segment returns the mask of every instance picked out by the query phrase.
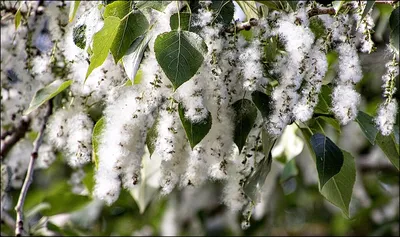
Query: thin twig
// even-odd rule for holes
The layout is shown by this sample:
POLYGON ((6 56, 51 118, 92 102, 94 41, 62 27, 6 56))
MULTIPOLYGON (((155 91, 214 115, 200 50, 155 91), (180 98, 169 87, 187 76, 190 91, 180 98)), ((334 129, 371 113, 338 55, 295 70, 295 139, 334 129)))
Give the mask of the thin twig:
POLYGON ((331 15, 335 15, 336 13, 335 9, 333 8, 314 8, 310 10, 309 9, 308 16, 309 18, 314 17, 312 16, 327 14, 331 15))
POLYGON ((15 236, 21 236, 25 233, 24 229, 23 208, 26 195, 33 178, 33 175, 35 162, 38 156, 38 151, 42 143, 47 121, 52 112, 52 101, 50 100, 47 104, 48 107, 46 113, 43 118, 43 123, 39 132, 38 136, 35 141, 33 151, 32 150, 30 161, 27 172, 21 191, 17 204, 15 207, 16 214, 16 219, 15 236))
POLYGON ((26 132, 28 131, 30 122, 30 117, 23 116, 20 121, 18 125, 7 132, 7 131, 2 133, 0 138, 5 140, 1 143, 0 152, 0 159, 1 159, 6 156, 6 155, 9 151, 20 139, 24 137, 26 132))
POLYGON ((232 27, 225 29, 226 34, 227 33, 231 33, 238 32, 242 30, 249 30, 252 28, 250 27, 257 26, 258 24, 258 20, 254 18, 251 18, 248 22, 238 23, 233 27, 232 27))

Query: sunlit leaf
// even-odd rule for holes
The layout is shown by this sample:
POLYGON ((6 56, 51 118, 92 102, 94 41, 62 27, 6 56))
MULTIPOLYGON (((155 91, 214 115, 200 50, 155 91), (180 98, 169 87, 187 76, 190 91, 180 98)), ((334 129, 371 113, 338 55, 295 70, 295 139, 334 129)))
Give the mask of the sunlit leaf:
POLYGON ((119 27, 120 23, 120 19, 116 17, 110 16, 105 19, 103 28, 94 35, 93 40, 93 50, 92 48, 93 53, 90 59, 90 64, 86 73, 85 80, 86 80, 93 70, 103 64, 107 57, 110 49, 115 38, 118 32, 119 27))
POLYGON ((28 109, 26 110, 24 114, 27 115, 38 108, 40 106, 57 95, 63 91, 71 85, 73 81, 71 80, 70 80, 63 82, 61 80, 57 80, 36 92, 30 104, 28 109))
POLYGON ((101 141, 100 142, 101 135, 105 127, 105 119, 106 118, 102 117, 96 123, 93 129, 92 136, 93 160, 97 170, 98 166, 98 147, 101 141))
POLYGON ((71 1, 70 9, 69 14, 69 22, 72 22, 75 16, 80 4, 80 1, 71 1))

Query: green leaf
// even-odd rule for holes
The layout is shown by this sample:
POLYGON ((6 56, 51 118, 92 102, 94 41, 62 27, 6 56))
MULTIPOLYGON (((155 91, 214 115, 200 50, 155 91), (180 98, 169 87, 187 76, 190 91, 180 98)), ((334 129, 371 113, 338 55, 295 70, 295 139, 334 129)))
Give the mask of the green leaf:
POLYGON ((196 123, 191 121, 185 117, 185 110, 184 106, 180 103, 179 102, 178 108, 179 116, 190 144, 191 148, 193 149, 209 132, 212 126, 212 119, 211 114, 212 113, 208 112, 208 116, 204 120, 197 122, 196 123))
POLYGON ((288 180, 293 177, 298 175, 298 170, 296 164, 295 159, 293 158, 285 164, 284 168, 280 177, 280 182, 282 183, 288 180))
POLYGON ((224 25, 229 25, 231 22, 233 18, 234 14, 234 5, 232 1, 230 0, 222 0, 220 1, 212 1, 212 3, 210 7, 214 13, 213 16, 214 16, 213 23, 220 23, 224 25))
POLYGON ((309 26, 310 30, 314 33, 315 37, 318 39, 326 35, 325 30, 325 26, 321 18, 317 17, 312 17, 311 19, 310 17, 310 22, 309 26))
POLYGON ((324 85, 321 87, 321 91, 319 95, 318 94, 319 99, 318 103, 314 110, 314 113, 327 114, 331 113, 330 112, 331 104, 331 95, 332 91, 331 87, 327 85, 324 85))
POLYGON ((359 111, 357 117, 356 116, 356 121, 359 125, 364 134, 370 143, 373 145, 375 144, 376 137, 378 133, 378 129, 375 126, 375 124, 372 117, 362 111, 359 111))
POLYGON ((341 150, 337 147, 335 143, 330 140, 329 138, 322 134, 316 133, 311 137, 310 142, 313 150, 316 156, 316 162, 317 168, 320 184, 321 190, 326 183, 328 181, 335 175, 339 172, 343 164, 343 154, 341 150))
POLYGON ((20 26, 21 20, 22 15, 21 14, 20 7, 19 7, 15 15, 14 24, 15 22, 15 30, 17 30, 19 26, 20 26))
POLYGON ((272 100, 270 96, 262 92, 258 91, 254 91, 251 95, 253 103, 254 103, 264 119, 267 119, 271 111, 271 102, 272 100))
POLYGON ((136 39, 147 31, 149 24, 146 18, 141 11, 137 11, 131 12, 131 1, 117 1, 107 5, 104 14, 105 18, 112 16, 117 17, 121 19, 116 36, 113 40, 110 50, 116 63, 123 57, 130 47, 134 41, 136 39))
POLYGON ((349 205, 351 200, 353 188, 355 182, 356 174, 355 164, 354 159, 351 154, 347 152, 342 150, 343 156, 344 161, 339 173, 332 177, 325 185, 320 192, 325 198, 336 206, 340 208, 347 217, 350 217, 349 210, 349 205))
POLYGON ((393 47, 397 49, 397 53, 399 53, 399 48, 400 40, 399 42, 400 26, 400 7, 397 7, 397 8, 393 10, 390 16, 389 20, 390 30, 391 28, 390 37, 390 42, 393 47))
POLYGON ((334 8, 336 13, 335 16, 337 15, 342 6, 345 2, 346 1, 341 0, 343 1, 333 1, 332 4, 333 8, 334 8))
POLYGON ((190 29, 191 14, 189 13, 174 13, 170 18, 170 24, 171 30, 178 30, 179 28, 179 23, 180 23, 180 29, 182 30, 189 31, 190 29), (178 15, 180 16, 180 22, 179 22, 178 15))
POLYGON ((157 127, 159 122, 159 118, 158 115, 154 122, 151 128, 148 130, 146 138, 146 144, 148 148, 150 154, 150 158, 151 157, 155 150, 156 146, 156 142, 158 134, 157 129, 157 127))
POLYGON ((186 31, 173 30, 173 31, 168 32, 158 35, 155 41, 154 49, 158 63, 174 86, 174 90, 194 76, 202 64, 204 59, 203 55, 207 53, 207 47, 202 38, 198 35, 194 33, 186 31))
POLYGON ((331 117, 324 116, 322 115, 323 116, 318 116, 316 120, 319 122, 324 121, 326 123, 330 125, 339 133, 341 132, 341 127, 339 122, 335 119, 331 117))
POLYGON ((133 43, 126 53, 126 55, 122 57, 123 65, 125 69, 125 71, 129 79, 135 84, 136 84, 134 81, 141 61, 143 57, 144 52, 151 38, 151 36, 149 32, 143 36, 138 37, 133 43))
POLYGON ((269 173, 271 169, 272 159, 271 150, 275 143, 276 139, 275 137, 269 135, 265 129, 262 129, 262 139, 264 158, 258 163, 256 168, 251 174, 247 180, 244 186, 244 191, 251 200, 256 201, 257 195, 261 190, 265 182, 266 178, 269 173))
POLYGON ((90 202, 89 196, 84 196, 75 194, 71 192, 71 188, 67 181, 63 181, 63 182, 55 184, 46 194, 42 201, 50 204, 51 208, 42 211, 42 214, 48 216, 59 214, 67 212, 71 212, 79 209, 90 202))
POLYGON ((104 117, 101 117, 96 123, 93 129, 92 134, 92 144, 93 160, 97 170, 98 166, 98 148, 101 141, 100 142, 101 135, 105 127, 105 121, 104 117))
POLYGON ((389 134, 391 135, 385 136, 381 135, 381 133, 378 133, 376 138, 376 142, 378 145, 382 150, 393 165, 399 170, 399 161, 400 157, 399 152, 396 146, 395 137, 393 133, 389 134))
POLYGON ((366 2, 366 5, 363 11, 360 21, 361 22, 372 8, 374 5, 375 4, 375 0, 370 0, 366 2))
POLYGON ((29 107, 25 112, 24 114, 27 115, 38 108, 40 106, 57 95, 63 91, 71 85, 73 81, 71 80, 70 80, 63 82, 60 80, 55 80, 55 81, 51 83, 45 87, 37 91, 34 96, 31 102, 30 103, 29 107))
POLYGON ((147 8, 151 8, 161 12, 164 11, 164 10, 168 4, 170 4, 171 1, 137 1, 136 3, 136 7, 141 10, 143 10, 147 8))
POLYGON ((80 4, 80 1, 72 1, 70 6, 69 17, 69 22, 72 22, 75 16, 80 4))
POLYGON ((85 34, 86 28, 87 26, 84 24, 77 26, 73 28, 73 41, 76 46, 82 49, 84 49, 86 45, 86 38, 85 34))
POLYGON ((258 10, 255 1, 238 1, 236 2, 245 14, 246 15, 246 19, 248 20, 252 18, 258 18, 258 10))
POLYGON ((235 143, 239 149, 239 154, 241 151, 246 142, 247 137, 251 130, 255 122, 257 115, 257 109, 251 101, 247 99, 241 99, 232 104, 233 109, 236 114, 234 121, 235 121, 234 138, 235 143))
POLYGON ((287 0, 287 2, 290 7, 293 11, 296 11, 297 9, 298 0, 287 0))
POLYGON ((102 65, 106 59, 109 51, 116 36, 117 35, 120 23, 120 19, 116 17, 110 16, 105 19, 103 28, 94 35, 93 40, 93 50, 92 48, 93 53, 91 57, 89 66, 85 77, 85 81, 94 69, 102 65))

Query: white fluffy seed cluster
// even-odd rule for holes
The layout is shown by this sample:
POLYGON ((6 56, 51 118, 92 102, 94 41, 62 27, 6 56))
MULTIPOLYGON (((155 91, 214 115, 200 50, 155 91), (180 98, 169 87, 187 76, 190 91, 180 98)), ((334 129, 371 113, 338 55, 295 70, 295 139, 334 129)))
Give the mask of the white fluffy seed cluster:
POLYGON ((336 117, 340 122, 341 124, 345 125, 356 118, 358 112, 358 108, 360 103, 360 94, 354 90, 354 85, 360 81, 362 77, 362 73, 360 64, 357 52, 354 46, 349 43, 344 42, 337 47, 337 51, 339 56, 338 75, 335 87, 332 94, 332 103, 333 107, 332 110, 336 117))
POLYGON ((68 164, 74 167, 79 167, 91 161, 92 145, 91 141, 93 125, 91 118, 85 113, 79 109, 73 107, 67 110, 60 109, 54 114, 50 118, 47 131, 48 139, 54 146, 56 148, 65 152, 68 164))
POLYGON ((269 119, 268 130, 271 134, 280 135, 287 124, 290 123, 293 118, 293 110, 300 97, 297 91, 300 87, 303 80, 302 67, 311 65, 304 64, 303 60, 310 51, 315 39, 314 35, 308 26, 306 21, 299 24, 297 23, 297 14, 291 13, 287 14, 278 15, 276 26, 272 31, 272 35, 277 35, 284 44, 286 52, 288 53, 278 56, 274 70, 280 79, 279 84, 272 93, 273 102, 274 108, 272 114, 269 119), (292 36, 296 34, 296 38, 292 36))
POLYGON ((396 78, 399 74, 399 63, 394 59, 386 64, 386 73, 382 77, 383 84, 382 87, 384 90, 383 97, 385 98, 385 102, 380 105, 378 109, 378 113, 375 119, 376 124, 378 127, 382 135, 386 136, 390 134, 393 130, 395 122, 398 109, 398 102, 393 97, 397 89, 395 85, 396 78))

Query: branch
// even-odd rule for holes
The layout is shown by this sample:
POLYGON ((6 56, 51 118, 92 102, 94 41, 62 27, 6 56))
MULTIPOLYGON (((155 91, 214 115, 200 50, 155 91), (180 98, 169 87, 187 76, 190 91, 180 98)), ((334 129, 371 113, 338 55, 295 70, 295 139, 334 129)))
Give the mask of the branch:
POLYGON ((310 18, 317 15, 327 14, 331 15, 335 15, 336 13, 335 9, 333 8, 314 8, 308 11, 308 17, 310 18))
POLYGON ((1 159, 6 156, 6 155, 9 151, 19 140, 25 136, 25 134, 29 129, 30 121, 30 117, 23 116, 17 126, 8 131, 2 132, 1 136, 2 144, 1 142, 0 153, 0 159, 1 159))
POLYGON ((21 236, 25 233, 23 225, 23 207, 28 190, 33 178, 33 175, 35 162, 38 156, 38 151, 40 147, 42 142, 47 121, 52 112, 52 100, 49 100, 47 104, 48 107, 45 115, 44 116, 42 125, 37 138, 34 143, 34 147, 31 156, 30 161, 27 172, 21 191, 17 204, 15 207, 16 214, 16 219, 15 236, 21 236))
POLYGON ((248 22, 240 23, 235 23, 237 24, 233 27, 226 28, 225 31, 227 33, 231 33, 238 32, 242 30, 250 30, 252 26, 257 26, 258 24, 258 20, 254 18, 251 18, 248 22))

